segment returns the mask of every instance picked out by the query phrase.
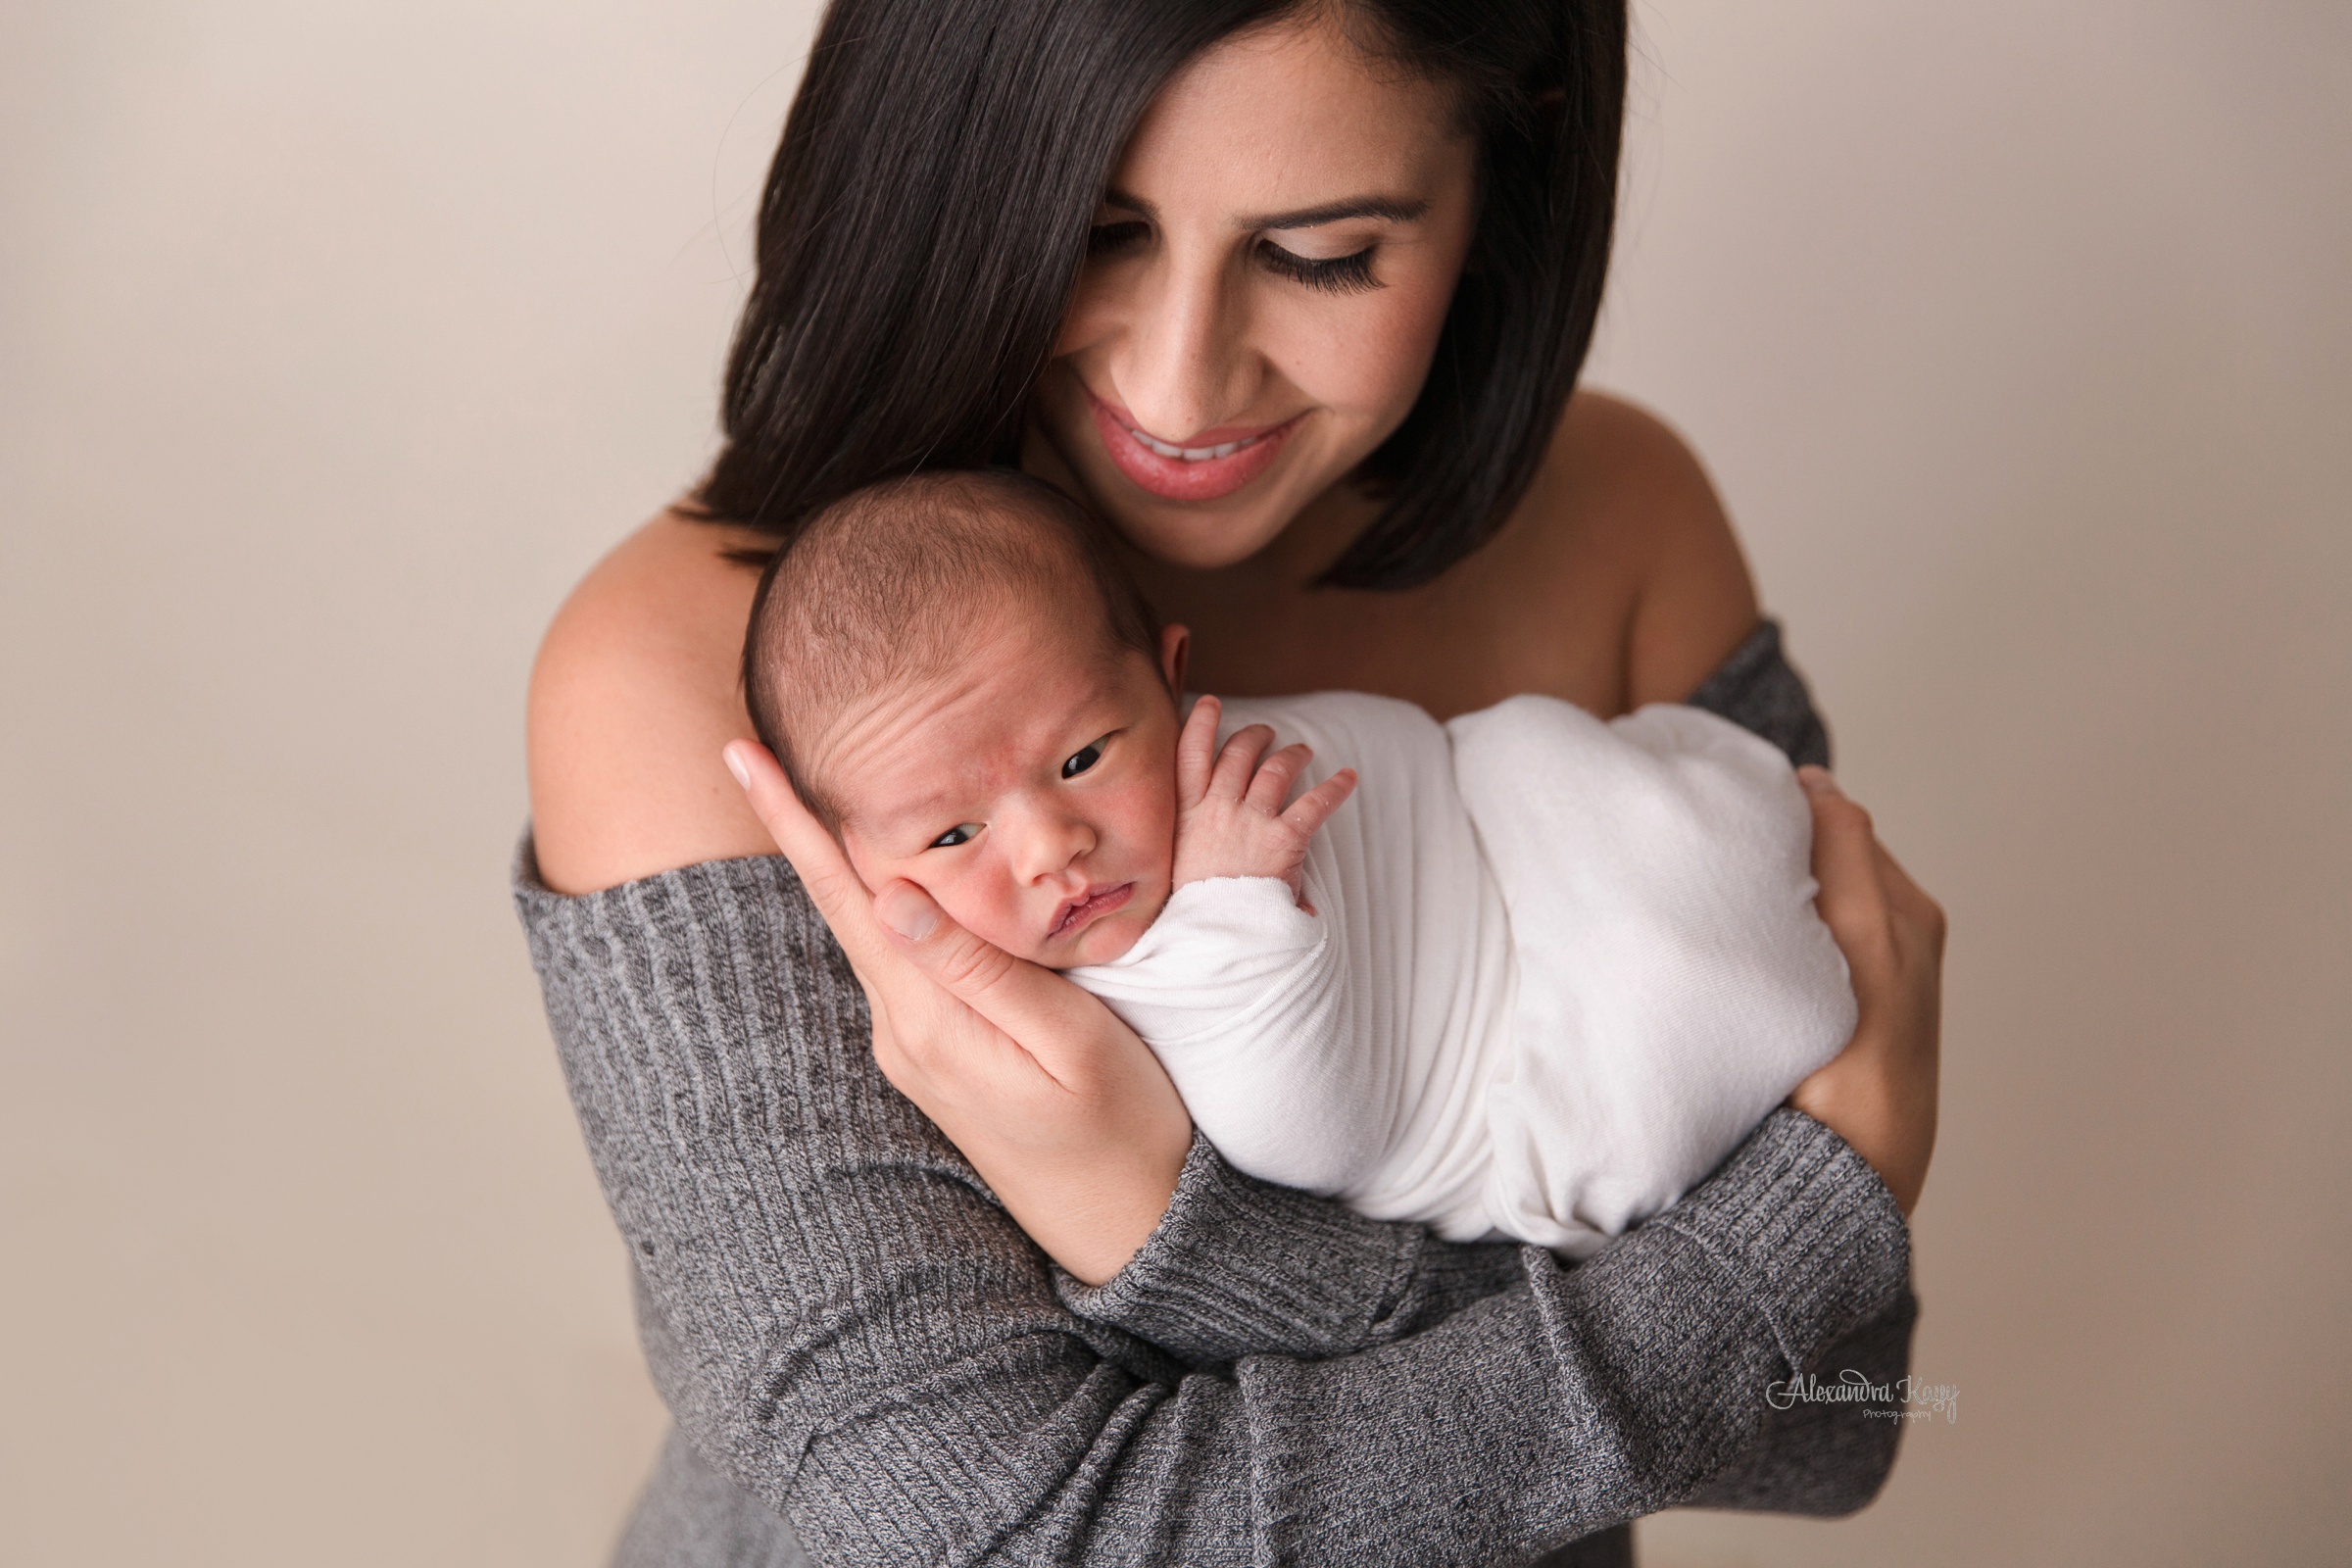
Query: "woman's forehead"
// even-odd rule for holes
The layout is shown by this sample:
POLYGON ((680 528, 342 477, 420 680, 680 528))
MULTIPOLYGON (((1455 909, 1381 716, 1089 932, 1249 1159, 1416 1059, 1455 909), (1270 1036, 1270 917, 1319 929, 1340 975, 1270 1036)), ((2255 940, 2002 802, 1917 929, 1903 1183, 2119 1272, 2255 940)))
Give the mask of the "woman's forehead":
POLYGON ((1143 117, 1114 175, 1112 185, 1156 204, 1212 191, 1235 212, 1279 213, 1362 194, 1418 195, 1455 172, 1467 147, 1447 87, 1360 49, 1334 21, 1316 20, 1252 30, 1213 44, 1172 77, 1143 117))

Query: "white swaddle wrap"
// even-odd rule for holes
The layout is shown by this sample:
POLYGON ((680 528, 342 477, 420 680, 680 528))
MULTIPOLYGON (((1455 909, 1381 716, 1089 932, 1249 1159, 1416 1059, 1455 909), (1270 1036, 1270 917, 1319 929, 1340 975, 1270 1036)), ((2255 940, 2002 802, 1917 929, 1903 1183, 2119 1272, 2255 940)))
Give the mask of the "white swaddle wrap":
POLYGON ((1306 784, 1352 765, 1360 784, 1315 838, 1304 872, 1310 916, 1278 880, 1224 877, 1180 888, 1136 946, 1114 962, 1069 971, 1153 1047, 1204 1135, 1242 1171, 1340 1198, 1369 1216, 1425 1222, 1451 1240, 1505 1235, 1581 1256, 1695 1185, 1803 1077, 1838 1054, 1856 1017, 1844 959, 1813 907, 1809 808, 1787 761, 1772 745, 1709 713, 1662 704, 1606 723, 1564 702, 1524 696, 1440 725, 1413 705, 1360 694, 1228 701, 1219 737, 1256 721, 1314 749, 1306 784))

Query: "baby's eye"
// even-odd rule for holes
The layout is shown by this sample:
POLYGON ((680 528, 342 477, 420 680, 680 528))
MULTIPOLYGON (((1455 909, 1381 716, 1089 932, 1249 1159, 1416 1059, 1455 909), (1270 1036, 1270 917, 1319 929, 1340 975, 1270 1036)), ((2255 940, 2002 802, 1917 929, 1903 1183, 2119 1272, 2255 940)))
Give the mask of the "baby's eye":
POLYGON ((977 835, 980 825, 975 823, 967 823, 958 825, 942 834, 930 844, 928 848, 953 848, 968 842, 977 835))
POLYGON ((1065 760, 1060 769, 1061 777, 1065 779, 1075 777, 1088 771, 1098 763, 1102 757, 1108 736, 1082 749, 1065 760))

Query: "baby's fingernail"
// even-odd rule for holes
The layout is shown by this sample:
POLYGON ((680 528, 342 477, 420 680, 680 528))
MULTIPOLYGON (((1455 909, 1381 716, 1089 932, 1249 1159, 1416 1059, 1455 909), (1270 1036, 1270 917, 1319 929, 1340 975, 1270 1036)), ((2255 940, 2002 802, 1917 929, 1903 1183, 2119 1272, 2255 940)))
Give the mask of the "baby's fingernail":
POLYGON ((740 787, 748 790, 750 786, 750 771, 740 754, 740 743, 730 743, 721 754, 726 766, 740 787))
POLYGON ((1816 765, 1809 764, 1799 767, 1796 771, 1800 785, 1810 793, 1841 796, 1842 792, 1829 769, 1816 765))
POLYGON ((929 899, 906 884, 893 884, 876 897, 874 906, 877 917, 889 928, 907 941, 916 942, 928 936, 938 925, 938 911, 929 899))

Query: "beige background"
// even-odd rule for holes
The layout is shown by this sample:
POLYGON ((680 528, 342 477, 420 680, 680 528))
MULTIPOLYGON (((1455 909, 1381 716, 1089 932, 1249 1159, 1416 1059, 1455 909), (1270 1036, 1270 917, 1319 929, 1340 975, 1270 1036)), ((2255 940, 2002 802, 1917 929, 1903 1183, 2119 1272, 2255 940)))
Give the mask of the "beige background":
MULTIPOLYGON (((804 4, 39 0, 0 7, 0 1561, 30 1564, 588 1564, 599 1560, 661 1428, 628 1327, 621 1257, 570 1123, 502 878, 523 807, 519 704, 534 635, 587 563, 694 475, 705 455, 745 215, 810 25, 804 4)), ((1918 1424, 1885 1499, 1852 1523, 1674 1516, 1643 1527, 1650 1564, 2320 1562, 2349 1537, 2352 861, 2352 15, 2343 4, 1710 3, 1645 3, 1621 264, 1594 374, 1666 410, 1708 458, 1839 734, 1842 774, 1952 914, 1944 1143, 1919 1223, 1920 1374, 1962 1390, 1958 1421, 1918 1424)))

